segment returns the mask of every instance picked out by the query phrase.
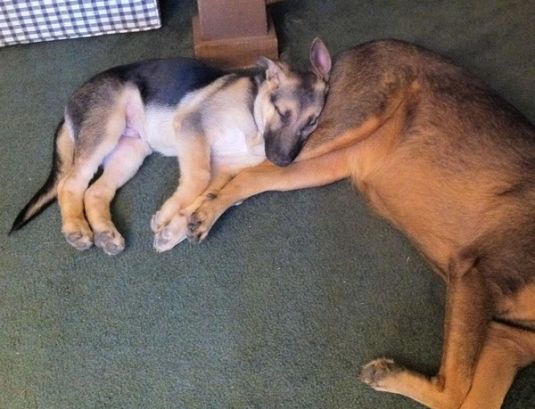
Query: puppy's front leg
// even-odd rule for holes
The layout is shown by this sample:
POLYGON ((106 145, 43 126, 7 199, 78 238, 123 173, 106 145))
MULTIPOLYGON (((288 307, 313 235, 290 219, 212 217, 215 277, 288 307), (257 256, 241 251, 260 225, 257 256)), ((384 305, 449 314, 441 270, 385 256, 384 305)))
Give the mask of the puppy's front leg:
POLYGON ((193 202, 206 188, 210 180, 210 148, 203 135, 189 134, 181 134, 177 153, 180 170, 179 186, 175 192, 152 218, 151 227, 154 233, 154 248, 159 252, 168 251, 186 238, 187 226, 187 218, 181 211, 193 202))
POLYGON ((204 239, 215 222, 228 208, 254 195, 267 191, 287 191, 310 187, 317 187, 337 181, 349 176, 350 172, 347 160, 350 149, 331 152, 319 157, 294 163, 286 167, 278 167, 266 161, 257 166, 246 169, 240 173, 233 179, 216 195, 209 196, 189 218, 188 227, 188 240, 198 243, 204 239))
POLYGON ((209 201, 214 199, 218 194, 234 177, 233 173, 225 170, 217 169, 214 170, 212 178, 208 186, 204 192, 200 195, 189 205, 184 209, 181 213, 187 217, 191 216, 205 201, 209 201))

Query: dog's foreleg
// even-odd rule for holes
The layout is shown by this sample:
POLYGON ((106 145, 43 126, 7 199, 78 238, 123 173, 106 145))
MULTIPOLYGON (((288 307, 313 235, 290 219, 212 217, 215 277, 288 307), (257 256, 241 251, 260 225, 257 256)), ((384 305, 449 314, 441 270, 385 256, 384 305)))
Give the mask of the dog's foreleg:
POLYGON ((193 202, 207 187, 211 177, 210 158, 210 148, 204 137, 198 134, 180 134, 180 145, 177 153, 180 169, 180 175, 179 186, 175 192, 152 218, 151 227, 155 234, 154 239, 154 248, 159 252, 168 251, 186 238, 187 228, 187 218, 180 212, 193 202))
POLYGON ((518 370, 534 362, 535 358, 535 333, 529 331, 511 327, 500 323, 492 322, 489 328, 488 334, 478 362, 471 389, 460 409, 496 409, 500 408, 518 370))
POLYGON ((200 195, 189 205, 185 209, 180 212, 187 217, 188 217, 193 213, 206 201, 212 200, 216 198, 220 191, 232 180, 234 176, 232 172, 227 171, 219 169, 214 169, 213 175, 211 180, 208 186, 204 192, 200 195))
POLYGON ((115 149, 106 159, 102 175, 86 190, 84 200, 86 216, 93 230, 95 245, 101 248, 107 255, 116 255, 124 249, 124 240, 113 223, 110 211, 110 204, 118 189, 134 176, 146 157, 152 152, 149 146, 139 138, 129 137, 122 137, 115 149))
POLYGON ((208 197, 194 213, 190 216, 188 226, 188 237, 191 241, 198 242, 202 241, 218 218, 230 207, 254 195, 267 191, 285 191, 325 185, 342 179, 349 176, 350 171, 347 162, 348 150, 338 150, 313 159, 297 162, 285 167, 278 167, 266 161, 257 166, 246 169, 233 178, 215 197, 208 197))
POLYGON ((490 312, 489 298, 485 288, 484 280, 476 268, 472 268, 465 273, 461 274, 455 273, 449 275, 448 282, 443 351, 441 366, 438 376, 428 379, 422 375, 397 366, 393 361, 385 359, 373 361, 364 367, 360 379, 377 390, 404 395, 413 399, 430 408, 437 409, 459 409, 470 388, 480 351, 484 343, 489 323, 490 312))

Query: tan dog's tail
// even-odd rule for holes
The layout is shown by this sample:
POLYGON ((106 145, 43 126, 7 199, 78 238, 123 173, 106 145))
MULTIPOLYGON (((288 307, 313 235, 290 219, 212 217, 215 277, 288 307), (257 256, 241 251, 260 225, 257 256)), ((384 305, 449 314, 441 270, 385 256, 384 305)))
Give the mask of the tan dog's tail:
POLYGON ((54 141, 53 161, 51 170, 48 178, 44 184, 20 212, 16 218, 9 233, 9 234, 21 228, 32 219, 39 214, 56 199, 58 184, 62 177, 72 166, 74 151, 74 142, 66 125, 64 119, 62 119, 56 129, 54 141))

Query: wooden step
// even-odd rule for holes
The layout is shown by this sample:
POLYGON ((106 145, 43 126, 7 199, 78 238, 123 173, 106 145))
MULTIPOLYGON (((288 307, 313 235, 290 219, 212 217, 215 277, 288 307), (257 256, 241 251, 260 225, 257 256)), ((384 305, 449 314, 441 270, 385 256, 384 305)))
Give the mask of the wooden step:
POLYGON ((240 68, 252 66, 260 55, 272 58, 278 58, 278 44, 274 27, 268 17, 266 9, 266 3, 273 3, 275 0, 198 0, 199 16, 193 18, 194 53, 197 58, 229 68, 240 68))

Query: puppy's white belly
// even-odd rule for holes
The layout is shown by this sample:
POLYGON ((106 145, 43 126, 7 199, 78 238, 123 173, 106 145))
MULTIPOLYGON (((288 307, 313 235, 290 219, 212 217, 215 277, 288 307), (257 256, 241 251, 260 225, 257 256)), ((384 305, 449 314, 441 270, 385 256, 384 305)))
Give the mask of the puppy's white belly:
POLYGON ((236 173, 245 168, 254 166, 259 164, 265 160, 265 156, 258 156, 246 154, 241 155, 230 155, 212 156, 212 161, 215 167, 232 173, 236 173))
MULTIPOLYGON (((245 130, 239 127, 230 125, 227 119, 220 121, 218 125, 211 124, 205 136, 210 145, 211 157, 214 166, 225 169, 232 172, 236 172, 244 168, 260 164, 265 158, 264 139, 252 138, 249 134, 254 134, 256 128, 250 126, 244 126, 245 130)), ((180 134, 176 134, 174 123, 179 110, 175 107, 146 107, 144 130, 138 133, 146 141, 152 150, 166 156, 176 156, 180 147, 180 134)))
MULTIPOLYGON (((251 137, 245 134, 240 128, 234 127, 226 127, 210 132, 209 139, 211 147, 211 158, 214 165, 219 168, 224 168, 232 172, 236 172, 244 168, 256 165, 262 162, 265 158, 264 144, 262 140, 251 140, 251 137)), ((255 131, 248 128, 249 132, 255 131)))
POLYGON ((152 150, 160 153, 165 156, 177 156, 177 140, 173 124, 176 113, 176 108, 148 107, 145 113, 145 135, 141 136, 148 143, 152 150))

